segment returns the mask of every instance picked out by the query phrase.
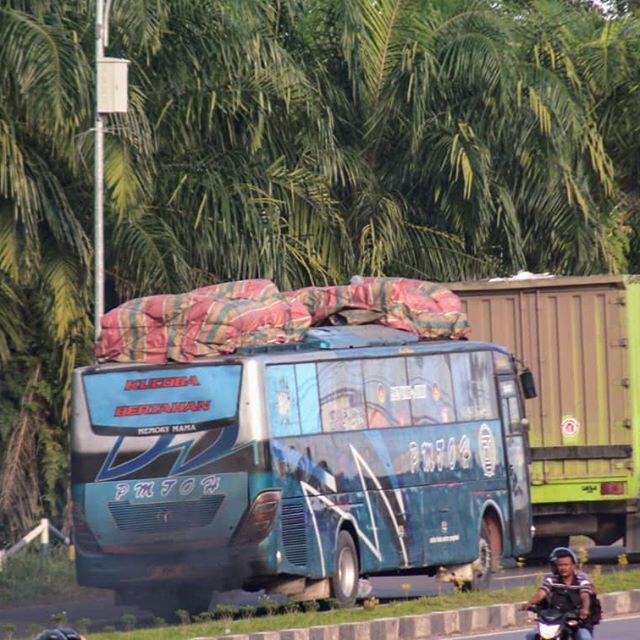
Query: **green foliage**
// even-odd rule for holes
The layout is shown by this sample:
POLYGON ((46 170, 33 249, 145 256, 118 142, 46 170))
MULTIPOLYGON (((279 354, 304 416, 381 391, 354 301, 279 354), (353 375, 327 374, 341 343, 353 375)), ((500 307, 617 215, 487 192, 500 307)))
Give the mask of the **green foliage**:
POLYGON ((89 631, 92 624, 91 618, 84 617, 76 621, 75 627, 81 634, 86 635, 89 631))
POLYGON ((316 612, 320 610, 320 604, 315 600, 310 600, 308 601, 304 601, 300 603, 301 607, 304 612, 316 612))
POLYGON ((9 540, 20 537, 36 524, 44 506, 48 515, 53 517, 60 516, 68 467, 67 434, 57 421, 52 423, 51 417, 54 394, 60 390, 55 386, 56 376, 54 358, 43 362, 30 355, 16 355, 13 359, 0 365, 0 450, 6 452, 4 459, 0 461, 0 532, 3 525, 9 540))
POLYGON ((213 610, 213 617, 218 620, 231 620, 239 616, 240 611, 239 607, 232 605, 217 604, 213 610))
POLYGON ((182 625, 187 625, 191 623, 191 614, 187 610, 183 609, 179 609, 175 611, 175 615, 182 625))
POLYGON ((15 624, 7 623, 2 626, 3 636, 4 640, 12 640, 17 629, 17 627, 15 624))
POLYGON ((61 611, 56 613, 55 613, 50 616, 51 622, 57 626, 64 626, 68 625, 68 615, 66 611, 61 611))
POLYGON ((264 595, 259 598, 259 611, 265 615, 272 615, 276 614, 280 606, 279 602, 268 596, 264 595))
POLYGON ((322 602, 322 606, 323 610, 336 610, 342 608, 342 604, 338 599, 334 598, 328 598, 322 602))
POLYGON ((136 628, 137 621, 137 617, 133 614, 129 613, 125 613, 120 617, 121 624, 124 631, 130 631, 136 628))
POLYGON ((208 611, 205 611, 200 613, 193 616, 193 622, 195 623, 199 623, 208 622, 212 620, 214 616, 212 612, 208 611))
POLYGON ((54 601, 63 598, 72 598, 77 596, 79 592, 75 578, 75 571, 73 563, 68 559, 65 548, 53 547, 45 557, 36 546, 32 546, 17 553, 6 560, 0 573, 0 601, 9 605, 19 602, 25 602, 54 601))
POLYGON ((258 606, 247 605, 240 608, 240 618, 251 618, 256 616, 258 612, 258 606))
MULTIPOLYGON (((488 606, 498 603, 521 603, 531 595, 531 586, 495 591, 472 591, 464 593, 422 597, 408 600, 404 599, 380 605, 368 610, 358 607, 314 613, 301 613, 272 617, 260 617, 236 621, 230 624, 225 621, 216 621, 197 627, 170 627, 166 629, 152 629, 138 630, 129 634, 129 640, 188 640, 194 637, 219 637, 225 635, 250 635, 254 633, 349 623, 354 623, 384 618, 426 614, 438 611, 463 609, 469 607, 488 606)), ((622 571, 602 576, 597 586, 600 593, 633 589, 640 585, 640 571, 622 571)), ((99 633, 91 635, 91 640, 120 640, 123 635, 114 633, 106 634, 99 633)))
POLYGON ((289 600, 282 605, 282 612, 286 614, 290 614, 299 612, 301 610, 301 606, 298 602, 289 600))
MULTIPOLYGON (((587 3, 556 0, 493 3, 486 0, 309 0, 131 1, 113 4, 109 51, 131 60, 129 113, 108 116, 105 155, 107 269, 115 301, 149 293, 175 292, 226 280, 266 276, 284 288, 345 281, 354 273, 450 280, 512 273, 519 268, 567 275, 640 270, 640 24, 635 3, 609 3, 606 17, 587 3)), ((0 464, 0 531, 7 540, 25 532, 44 513, 65 524, 70 383, 73 367, 91 361, 91 205, 93 48, 91 8, 89 4, 6 1, 0 13, 0 137, 0 451, 13 453, 0 464)))

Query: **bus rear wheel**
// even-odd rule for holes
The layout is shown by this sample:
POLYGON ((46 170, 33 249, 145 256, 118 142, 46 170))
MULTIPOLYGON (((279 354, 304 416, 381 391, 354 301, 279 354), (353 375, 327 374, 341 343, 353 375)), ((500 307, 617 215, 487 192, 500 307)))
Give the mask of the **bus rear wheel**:
POLYGON ((473 579, 470 585, 472 589, 477 590, 488 589, 490 585, 492 574, 499 569, 501 561, 502 547, 502 535, 500 525, 492 518, 484 517, 482 521, 479 542, 478 553, 478 557, 474 564, 473 579))
POLYGON ((350 533, 344 529, 339 532, 336 547, 334 573, 331 580, 331 584, 332 596, 338 600, 342 606, 354 606, 356 599, 358 590, 359 576, 359 562, 357 550, 354 540, 350 533))

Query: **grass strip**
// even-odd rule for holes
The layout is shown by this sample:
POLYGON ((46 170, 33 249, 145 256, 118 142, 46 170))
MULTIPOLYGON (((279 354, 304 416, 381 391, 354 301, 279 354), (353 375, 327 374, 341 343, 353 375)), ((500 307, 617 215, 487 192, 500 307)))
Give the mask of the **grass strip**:
POLYGON ((51 602, 59 600, 82 597, 91 591, 78 586, 76 582, 74 563, 68 558, 66 548, 52 548, 48 555, 43 555, 37 548, 21 551, 6 560, 0 575, 0 603, 3 607, 25 603, 51 602))
MULTIPOLYGON (((367 610, 361 607, 309 613, 294 613, 236 620, 216 620, 212 622, 120 632, 116 631, 91 634, 90 640, 187 640, 199 636, 210 637, 287 629, 366 621, 382 618, 422 614, 446 610, 455 610, 469 607, 522 601, 528 598, 535 587, 528 586, 496 591, 468 592, 434 596, 426 596, 415 599, 399 600, 367 610)), ((600 593, 640 588, 640 570, 621 570, 607 575, 598 575, 597 567, 591 574, 600 593)))

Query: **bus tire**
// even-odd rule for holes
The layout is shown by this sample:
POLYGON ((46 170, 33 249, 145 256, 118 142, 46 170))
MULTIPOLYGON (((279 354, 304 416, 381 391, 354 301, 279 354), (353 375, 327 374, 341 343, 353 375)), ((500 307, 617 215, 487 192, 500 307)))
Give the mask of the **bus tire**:
POLYGON ((331 586, 332 596, 339 601, 342 606, 350 607, 354 605, 357 597, 359 578, 359 562, 357 549, 354 541, 350 533, 345 530, 341 530, 338 535, 335 553, 335 562, 334 573, 331 579, 331 586))
POLYGON ((473 573, 473 579, 470 586, 474 590, 484 590, 490 587, 492 574, 499 565, 501 548, 500 539, 501 535, 499 531, 493 531, 494 523, 483 517, 480 533, 478 553, 478 559, 474 562, 473 573))

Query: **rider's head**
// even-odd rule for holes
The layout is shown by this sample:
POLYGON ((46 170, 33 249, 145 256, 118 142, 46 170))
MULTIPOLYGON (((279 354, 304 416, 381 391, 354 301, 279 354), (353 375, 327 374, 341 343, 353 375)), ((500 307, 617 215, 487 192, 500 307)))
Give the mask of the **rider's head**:
POLYGON ((550 565, 553 572, 561 577, 566 577, 572 574, 575 570, 577 563, 577 559, 572 550, 566 547, 558 547, 553 550, 549 558, 550 565))
POLYGON ((75 630, 66 628, 57 628, 55 629, 48 629, 43 631, 37 636, 36 640, 84 640, 82 636, 75 630))

